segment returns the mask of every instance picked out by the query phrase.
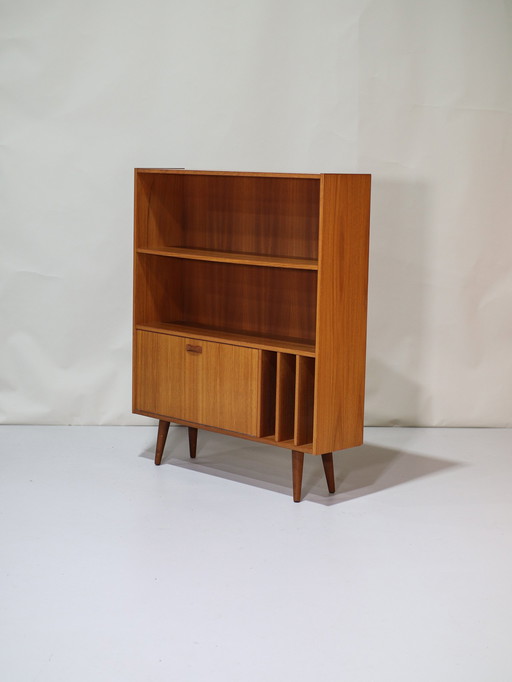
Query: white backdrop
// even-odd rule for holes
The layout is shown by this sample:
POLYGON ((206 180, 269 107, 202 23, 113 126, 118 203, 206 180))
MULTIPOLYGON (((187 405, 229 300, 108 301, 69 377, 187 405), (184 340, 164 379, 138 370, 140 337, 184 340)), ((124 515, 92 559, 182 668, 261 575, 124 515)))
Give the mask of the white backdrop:
POLYGON ((121 424, 149 422, 130 415, 131 278, 133 167, 183 166, 192 169, 304 172, 372 172, 373 178, 367 398, 367 424, 512 426, 512 4, 511 0, 148 0, 142 3, 128 0, 0 0, 1 191, 0 310, 0 421, 7 423, 121 424))

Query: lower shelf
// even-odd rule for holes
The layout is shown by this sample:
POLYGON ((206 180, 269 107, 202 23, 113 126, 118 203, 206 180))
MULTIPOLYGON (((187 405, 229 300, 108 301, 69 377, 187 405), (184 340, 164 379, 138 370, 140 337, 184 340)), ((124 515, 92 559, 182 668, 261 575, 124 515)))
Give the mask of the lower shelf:
POLYGON ((251 334, 246 334, 225 329, 216 329, 199 325, 176 322, 163 323, 153 322, 149 324, 136 324, 136 330, 163 333, 178 336, 201 339, 223 343, 228 343, 248 347, 279 352, 285 352, 310 357, 315 357, 315 345, 299 339, 287 339, 262 336, 251 334))

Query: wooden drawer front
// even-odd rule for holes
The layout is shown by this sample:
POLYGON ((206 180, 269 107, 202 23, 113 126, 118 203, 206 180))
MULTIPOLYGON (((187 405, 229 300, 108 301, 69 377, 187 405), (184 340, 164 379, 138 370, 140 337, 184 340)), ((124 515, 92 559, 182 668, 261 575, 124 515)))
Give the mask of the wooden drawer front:
POLYGON ((259 395, 261 350, 142 331, 138 331, 135 369, 136 409, 161 415, 255 436, 259 435, 259 395))

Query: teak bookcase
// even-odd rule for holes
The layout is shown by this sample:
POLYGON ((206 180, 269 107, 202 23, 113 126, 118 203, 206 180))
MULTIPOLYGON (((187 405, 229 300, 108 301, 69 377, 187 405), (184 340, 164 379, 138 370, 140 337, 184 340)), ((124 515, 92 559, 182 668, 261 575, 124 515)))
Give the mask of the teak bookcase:
POLYGON ((170 421, 189 426, 190 457, 195 457, 198 427, 292 450, 293 500, 300 501, 304 452, 322 456, 329 492, 334 492, 333 451, 361 445, 363 429, 370 194, 370 175, 324 174, 315 175, 213 172, 155 169, 135 169, 134 337, 133 344, 133 412, 159 419, 155 464, 160 464, 170 421))

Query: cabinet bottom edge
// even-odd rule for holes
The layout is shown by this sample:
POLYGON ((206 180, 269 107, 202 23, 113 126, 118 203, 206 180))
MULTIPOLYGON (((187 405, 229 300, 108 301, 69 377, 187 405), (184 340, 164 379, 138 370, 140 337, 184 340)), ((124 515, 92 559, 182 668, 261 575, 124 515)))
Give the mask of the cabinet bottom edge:
POLYGON ((168 415, 164 415, 137 409, 133 409, 132 413, 161 420, 165 420, 174 423, 231 436, 275 446, 290 450, 295 450, 311 454, 322 454, 320 453, 314 453, 312 443, 309 444, 295 445, 293 440, 280 441, 276 441, 273 435, 261 437, 233 431, 172 417, 168 415))

